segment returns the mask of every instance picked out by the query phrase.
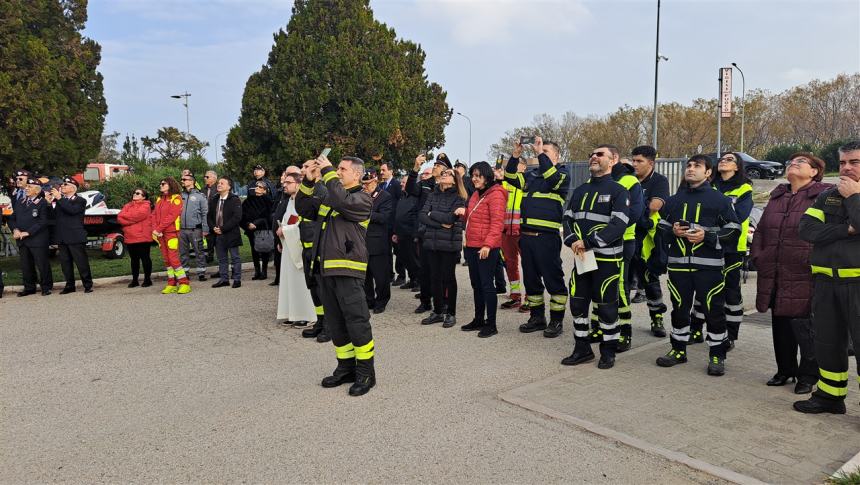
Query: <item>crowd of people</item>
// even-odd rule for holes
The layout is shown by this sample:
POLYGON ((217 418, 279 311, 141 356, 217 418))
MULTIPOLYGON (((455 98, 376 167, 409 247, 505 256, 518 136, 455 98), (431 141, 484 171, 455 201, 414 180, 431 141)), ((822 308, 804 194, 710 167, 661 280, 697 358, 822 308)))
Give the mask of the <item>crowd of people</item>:
MULTIPOLYGON (((240 229, 251 246, 255 280, 268 280, 267 264, 274 259, 279 319, 304 329, 301 336, 334 343, 338 365, 321 383, 328 388, 351 382, 350 395, 363 395, 375 385, 374 346, 369 315, 386 312, 393 287, 416 292, 421 325, 457 326, 458 288, 455 272, 462 259, 468 267, 475 314, 459 328, 486 339, 497 334, 497 309, 529 313, 518 331, 555 338, 563 334, 566 309, 572 314, 573 350, 561 363, 574 366, 597 360, 599 369, 609 369, 632 344, 631 296, 640 288, 647 304, 652 335, 665 338, 664 315, 669 311, 660 286, 665 274, 671 305, 668 353, 657 358, 656 365, 667 368, 688 362, 687 345, 708 343, 707 375, 720 376, 726 373, 726 357, 740 337, 743 312, 741 273, 747 254, 758 269, 756 308, 771 312, 777 372, 766 384, 779 387, 795 380, 794 393, 813 395, 793 406, 802 413, 845 412, 844 399, 847 394, 849 336, 860 343, 860 171, 860 142, 840 147, 840 181, 835 187, 822 182, 825 162, 809 153, 793 153, 787 166, 786 182, 773 190, 750 247, 748 239, 754 192, 738 153, 723 153, 716 163, 706 155, 695 155, 686 162, 683 181, 673 195, 666 177, 655 171, 656 149, 646 145, 634 147, 626 158, 614 144, 597 145, 588 157, 589 180, 577 187, 570 187, 570 175, 559 159, 559 146, 538 136, 530 145, 537 157, 536 167, 529 168, 519 142, 506 164, 455 164, 442 152, 433 161, 420 154, 406 175, 397 180, 392 163, 380 161, 371 169, 359 158, 343 157, 335 168, 325 156, 285 169, 276 188, 257 165, 244 202, 234 194, 232 179, 208 171, 199 190, 194 175, 184 171, 180 181, 164 178, 154 205, 145 189, 139 188, 119 214, 131 255, 132 287, 137 286, 141 262, 145 286, 152 285, 149 246, 157 242, 169 277, 162 293, 190 293, 191 252, 195 254, 198 280, 206 281, 205 264, 217 254, 219 269, 214 287, 241 286, 240 229), (563 245, 570 249, 575 264, 566 282, 562 259, 563 245)), ((35 292, 35 267, 40 268, 42 294, 50 293, 51 282, 39 225, 51 206, 58 218, 81 219, 83 211, 72 179, 66 177, 62 192, 47 195, 22 171, 11 224, 20 247, 25 296, 35 292)), ((93 288, 80 236, 59 239, 67 291, 74 291, 73 261, 77 266, 86 292, 93 288)), ((71 235, 80 225, 64 222, 71 235)))

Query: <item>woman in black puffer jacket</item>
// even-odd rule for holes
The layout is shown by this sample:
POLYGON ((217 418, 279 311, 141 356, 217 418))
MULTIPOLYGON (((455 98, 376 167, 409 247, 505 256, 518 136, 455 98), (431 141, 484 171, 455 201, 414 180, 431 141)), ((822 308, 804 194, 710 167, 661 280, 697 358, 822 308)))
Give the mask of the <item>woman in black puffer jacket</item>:
POLYGON ((253 194, 249 193, 242 205, 242 216, 241 227, 244 229, 250 243, 255 273, 251 280, 267 280, 267 268, 270 258, 270 252, 258 252, 255 247, 255 232, 260 231, 272 231, 271 218, 273 201, 269 198, 268 187, 263 181, 257 181, 253 194))
POLYGON ((455 325, 457 286, 455 275, 455 269, 462 249, 463 225, 462 216, 465 211, 466 191, 459 173, 451 168, 446 168, 442 173, 433 191, 428 197, 423 207, 419 212, 418 223, 418 235, 423 241, 423 250, 428 251, 429 261, 433 262, 430 267, 421 269, 429 272, 433 302, 433 312, 420 323, 424 325, 442 322, 444 327, 448 328, 455 325))

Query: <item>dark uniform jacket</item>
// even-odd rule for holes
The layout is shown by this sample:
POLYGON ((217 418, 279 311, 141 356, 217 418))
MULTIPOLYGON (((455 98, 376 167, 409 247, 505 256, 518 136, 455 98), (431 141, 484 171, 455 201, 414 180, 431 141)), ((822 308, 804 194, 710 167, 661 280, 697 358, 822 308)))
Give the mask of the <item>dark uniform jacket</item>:
POLYGON ((418 173, 413 170, 410 170, 408 175, 405 192, 417 198, 415 205, 417 207, 416 212, 416 218, 418 213, 424 206, 428 197, 434 190, 436 183, 435 179, 431 177, 423 181, 418 181, 418 173))
MULTIPOLYGON (((242 203, 237 195, 230 193, 223 203, 223 223, 221 226, 222 234, 217 234, 210 232, 217 238, 222 238, 227 247, 237 247, 242 245, 242 240, 240 230, 240 225, 242 218, 242 203)), ((208 224, 211 231, 219 225, 216 224, 218 207, 220 200, 220 195, 209 200, 209 210, 207 214, 208 224)))
POLYGON ((466 201, 461 197, 457 189, 453 186, 444 191, 437 185, 429 196, 419 213, 418 224, 418 234, 423 240, 423 249, 438 251, 459 252, 463 246, 462 238, 464 225, 463 219, 453 213, 458 208, 465 208, 466 201), (451 225, 450 229, 442 226, 443 225, 451 225))
POLYGON ((416 235, 418 211, 420 209, 417 204, 419 198, 409 194, 403 191, 403 195, 396 205, 394 221, 394 232, 400 238, 407 238, 411 240, 416 235))
POLYGON ((18 241, 18 245, 34 248, 46 247, 49 246, 48 215, 49 206, 43 197, 38 197, 32 201, 26 198, 21 201, 16 199, 14 203, 13 212, 9 219, 9 225, 12 230, 17 229, 22 232, 27 232, 30 236, 18 241))
POLYGON ((651 232, 656 228, 656 224, 659 219, 659 215, 652 216, 649 207, 652 200, 657 199, 661 200, 665 203, 670 198, 670 192, 668 180, 665 176, 653 170, 650 175, 640 182, 643 198, 644 205, 642 213, 637 221, 636 234, 636 238, 640 243, 651 232))
POLYGON ((802 217, 799 228, 799 236, 804 240, 813 244, 810 260, 813 275, 819 275, 851 281, 860 281, 860 235, 847 233, 849 226, 860 232, 860 193, 844 198, 835 187, 822 193, 802 217))
POLYGON ((394 204, 393 197, 379 186, 372 196, 373 200, 373 205, 368 228, 367 229, 367 247, 369 255, 389 254, 390 250, 391 217, 394 211, 394 204))
POLYGON ((298 214, 304 218, 321 221, 321 226, 312 249, 313 271, 319 271, 322 276, 347 276, 365 279, 368 257, 366 243, 366 232, 372 208, 372 200, 369 194, 364 193, 359 185, 348 190, 344 188, 332 166, 321 170, 321 178, 327 189, 327 194, 317 209, 314 202, 314 182, 304 178, 296 198, 296 207, 298 214))
POLYGON ((562 226, 563 209, 568 190, 568 177, 565 166, 559 165, 553 165, 548 156, 542 153, 538 156, 539 168, 523 174, 517 172, 519 159, 511 157, 505 169, 505 180, 510 184, 524 191, 521 207, 521 231, 530 232, 540 232, 557 234, 562 226))
POLYGON ((723 270, 724 264, 724 244, 741 228, 729 198, 717 191, 706 181, 696 188, 689 188, 686 184, 674 196, 670 197, 660 212, 659 228, 662 232, 661 242, 668 245, 668 268, 673 269, 723 270), (682 220, 692 223, 705 231, 705 238, 701 243, 694 245, 685 238, 676 237, 673 232, 673 224, 682 220))
POLYGON ((75 195, 72 198, 62 197, 56 201, 54 211, 56 220, 55 227, 55 238, 57 243, 69 245, 86 243, 87 237, 87 233, 83 223, 86 204, 85 198, 75 195))
POLYGON ((645 202, 643 189, 638 179, 635 175, 635 171, 632 166, 624 163, 618 163, 612 167, 611 175, 613 179, 622 185, 629 193, 629 212, 630 220, 628 224, 628 228, 624 236, 625 240, 635 240, 635 225, 647 209, 645 202))
POLYGON ((575 241, 582 240, 588 250, 594 250, 595 257, 601 260, 618 261, 623 257, 623 236, 628 226, 630 207, 628 191, 609 175, 593 177, 575 189, 564 213, 564 245, 571 246, 575 241))

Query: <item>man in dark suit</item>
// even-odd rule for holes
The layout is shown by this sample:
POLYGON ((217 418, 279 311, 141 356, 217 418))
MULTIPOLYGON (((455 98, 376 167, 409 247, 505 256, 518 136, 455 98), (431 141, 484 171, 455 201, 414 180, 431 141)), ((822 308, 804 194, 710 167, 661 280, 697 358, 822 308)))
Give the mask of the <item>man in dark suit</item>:
POLYGON ((393 242, 392 237, 394 233, 394 216, 396 212, 396 207, 402 196, 402 187, 400 182, 394 175, 392 162, 381 162, 379 172, 379 187, 390 194, 393 202, 392 207, 389 234, 389 240, 392 240, 391 248, 395 256, 393 267, 395 271, 390 271, 392 277, 396 271, 397 277, 391 281, 391 285, 396 286, 403 285, 406 281, 406 268, 404 264, 397 255, 398 251, 397 243, 393 242))
POLYGON ((47 223, 48 207, 43 197, 41 186, 37 180, 31 176, 26 180, 25 186, 20 189, 25 191, 26 196, 21 199, 15 199, 12 215, 9 220, 9 225, 13 232, 13 238, 18 241, 18 245, 24 290, 18 293, 18 297, 31 295, 36 293, 36 272, 38 268, 42 295, 46 296, 51 294, 53 282, 48 254, 49 238, 47 223))
MULTIPOLYGON (((204 176, 204 187, 200 190, 209 202, 214 198, 218 196, 217 191, 217 185, 218 177, 216 171, 208 170, 204 176)), ((214 256, 215 252, 214 245, 214 235, 210 232, 205 236, 206 244, 206 261, 210 263, 214 261, 214 256)))
POLYGON ((217 196, 211 199, 209 209, 207 214, 208 222, 211 232, 215 234, 215 246, 219 263, 219 280, 211 286, 217 288, 229 286, 228 269, 228 251, 230 258, 230 262, 232 266, 233 288, 241 288, 241 261, 238 248, 243 244, 239 228, 242 217, 242 210, 240 198, 232 193, 233 183, 229 177, 220 177, 217 187, 218 191, 217 196))
POLYGON ((83 224, 86 202, 83 198, 76 195, 78 186, 76 181, 70 177, 65 176, 59 190, 55 187, 52 191, 55 219, 55 236, 59 249, 59 257, 64 277, 66 282, 61 294, 67 294, 76 291, 74 267, 77 267, 85 293, 92 293, 93 282, 86 249, 87 234, 83 224))
POLYGON ((366 242, 368 254, 368 262, 364 288, 368 306, 376 314, 383 313, 390 298, 391 263, 390 226, 394 203, 391 196, 387 191, 383 190, 374 171, 367 171, 361 179, 364 192, 370 194, 373 200, 371 215, 367 229, 366 242))

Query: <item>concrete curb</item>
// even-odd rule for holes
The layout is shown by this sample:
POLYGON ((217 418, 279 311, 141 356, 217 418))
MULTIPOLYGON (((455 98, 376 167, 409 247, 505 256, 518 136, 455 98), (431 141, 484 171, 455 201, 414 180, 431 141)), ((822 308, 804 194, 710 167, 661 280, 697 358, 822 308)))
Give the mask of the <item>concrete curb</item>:
POLYGON ((842 465, 842 467, 833 474, 834 477, 842 473, 848 474, 860 470, 860 452, 848 461, 842 465))
MULTIPOLYGON (((755 478, 744 475, 729 469, 711 464, 683 453, 667 449, 630 435, 611 429, 599 424, 560 412, 524 398, 517 396, 518 393, 537 387, 541 387, 563 379, 575 371, 563 372, 542 380, 501 393, 497 397, 507 403, 571 424, 594 434, 631 447, 650 454, 660 456, 668 460, 711 475, 730 482, 746 485, 760 485, 765 483, 755 478)), ((629 351, 628 356, 666 345, 664 341, 657 341, 629 351)), ((860 459, 859 455, 854 459, 860 459)))

